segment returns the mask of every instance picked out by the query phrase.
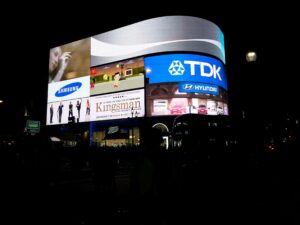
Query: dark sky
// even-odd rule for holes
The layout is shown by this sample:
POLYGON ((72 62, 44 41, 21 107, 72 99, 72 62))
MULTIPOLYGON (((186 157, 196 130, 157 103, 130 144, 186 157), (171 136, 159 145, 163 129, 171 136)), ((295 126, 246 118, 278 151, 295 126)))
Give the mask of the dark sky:
POLYGON ((160 16, 175 15, 186 15, 200 17, 211 21, 218 25, 224 33, 227 64, 227 72, 229 83, 229 97, 233 108, 247 108, 251 111, 255 111, 265 113, 290 110, 295 110, 299 101, 298 82, 299 71, 298 67, 299 61, 299 33, 298 28, 299 14, 294 6, 286 3, 277 5, 265 3, 265 8, 259 3, 247 1, 241 4, 229 6, 225 4, 200 2, 196 5, 187 2, 172 4, 168 7, 153 3, 149 1, 134 6, 128 3, 109 3, 112 5, 89 7, 85 5, 62 6, 59 10, 49 5, 43 6, 38 10, 32 9, 16 12, 17 18, 12 19, 1 15, 2 26, 1 31, 2 47, 5 51, 2 55, 2 69, 0 87, 0 96, 5 102, 0 109, 1 123, 8 117, 17 118, 23 111, 23 106, 27 106, 36 119, 45 119, 43 114, 46 110, 46 102, 48 67, 48 58, 49 48, 108 31, 143 20, 160 16), (258 55, 257 62, 253 64, 246 63, 245 55, 248 50, 256 50, 258 55))

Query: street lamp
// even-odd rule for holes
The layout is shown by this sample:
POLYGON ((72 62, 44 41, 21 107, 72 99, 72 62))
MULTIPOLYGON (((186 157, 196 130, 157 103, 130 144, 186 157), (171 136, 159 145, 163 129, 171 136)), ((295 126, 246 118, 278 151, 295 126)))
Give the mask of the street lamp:
POLYGON ((246 54, 246 58, 247 62, 255 62, 257 58, 257 56, 256 52, 252 51, 248 51, 246 54))

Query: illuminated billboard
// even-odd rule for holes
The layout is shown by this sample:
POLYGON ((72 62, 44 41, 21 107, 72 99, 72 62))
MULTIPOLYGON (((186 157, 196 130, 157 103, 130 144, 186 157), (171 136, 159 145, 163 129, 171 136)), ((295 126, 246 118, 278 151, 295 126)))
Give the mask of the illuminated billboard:
POLYGON ((145 55, 169 52, 196 52, 211 55, 219 59, 225 64, 225 58, 224 35, 218 26, 211 22, 202 18, 187 16, 165 16, 142 21, 137 23, 97 35, 91 37, 91 67, 145 55))
POLYGON ((47 108, 47 116, 46 125, 48 125, 67 124, 70 120, 74 119, 74 122, 85 122, 90 121, 91 110, 91 105, 90 98, 78 98, 80 99, 75 99, 57 102, 48 103, 47 108))
POLYGON ((146 77, 148 81, 146 88, 146 96, 147 116, 180 115, 188 113, 206 115, 228 115, 227 81, 225 69, 223 63, 214 58, 206 56, 193 54, 167 54, 163 55, 145 57, 144 64, 145 62, 146 77))
POLYGON ((116 93, 97 96, 91 97, 91 121, 105 120, 120 119, 125 118, 140 117, 144 117, 145 115, 144 89, 136 90, 116 93))
POLYGON ((55 47, 50 49, 49 60, 47 113, 47 125, 64 124, 71 121, 78 122, 119 119, 136 116, 136 117, 164 115, 179 115, 187 113, 194 113, 206 115, 228 115, 227 82, 225 67, 225 56, 224 37, 222 31, 213 23, 201 18, 186 16, 166 16, 147 20, 87 38, 55 47))
POLYGON ((57 82, 67 80, 89 75, 90 67, 90 38, 86 38, 81 40, 80 40, 50 49, 49 58, 49 83, 53 82, 57 82))
POLYGON ((145 58, 145 66, 147 73, 147 78, 149 78, 149 84, 159 83, 166 82, 187 82, 200 83, 211 84, 216 85, 222 87, 227 91, 227 81, 226 76, 225 69, 223 65, 220 61, 215 59, 211 57, 201 55, 191 54, 166 54, 168 55, 163 55, 148 57, 145 58))
POLYGON ((86 76, 82 77, 69 80, 53 83, 49 83, 48 88, 48 103, 53 102, 62 101, 70 99, 81 98, 90 96, 90 78, 89 76, 86 76))
POLYGON ((143 57, 138 57, 140 58, 136 58, 115 63, 107 64, 103 66, 99 66, 91 68, 91 74, 90 78, 91 88, 91 95, 95 95, 115 92, 128 90, 132 89, 143 88, 144 86, 144 61, 143 57))

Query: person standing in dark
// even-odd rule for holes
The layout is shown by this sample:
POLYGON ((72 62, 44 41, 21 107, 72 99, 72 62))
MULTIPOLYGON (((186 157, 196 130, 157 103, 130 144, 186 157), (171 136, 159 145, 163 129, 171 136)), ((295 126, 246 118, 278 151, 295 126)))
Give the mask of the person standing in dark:
POLYGON ((61 120, 63 108, 64 105, 60 102, 60 104, 58 108, 59 124, 60 122, 61 124, 61 120))
POLYGON ((50 122, 52 125, 53 121, 53 104, 51 104, 50 109, 50 122))
POLYGON ((77 107, 78 115, 78 122, 80 118, 81 101, 79 103, 79 100, 77 100, 76 109, 77 107))
POLYGON ((69 117, 73 117, 73 105, 71 101, 69 104, 69 117))

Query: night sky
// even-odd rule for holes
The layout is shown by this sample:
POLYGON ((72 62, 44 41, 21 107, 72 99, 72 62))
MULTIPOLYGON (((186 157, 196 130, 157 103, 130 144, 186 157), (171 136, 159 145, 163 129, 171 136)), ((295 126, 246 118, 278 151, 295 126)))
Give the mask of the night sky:
POLYGON ((148 2, 133 6, 125 2, 122 6, 117 2, 118 7, 91 7, 79 5, 65 6, 59 10, 44 5, 38 10, 27 10, 17 13, 17 18, 12 19, 1 15, 2 26, 1 31, 2 47, 5 51, 2 55, 2 64, 0 88, 0 99, 5 100, 4 104, 0 105, 1 127, 11 126, 10 121, 18 122, 24 113, 24 105, 28 108, 29 112, 34 118, 42 121, 45 120, 48 71, 48 54, 51 47, 64 44, 144 20, 160 16, 177 15, 194 16, 210 20, 220 27, 224 34, 225 42, 227 76, 229 83, 229 106, 235 114, 241 109, 249 110, 256 115, 280 114, 287 111, 296 112, 299 94, 298 90, 299 62, 299 33, 298 29, 299 13, 293 13, 298 8, 291 5, 268 5, 264 6, 248 1, 243 4, 231 6, 214 3, 209 4, 200 2, 197 6, 191 4, 173 4, 168 7, 148 2), (258 55, 257 62, 248 64, 245 57, 247 50, 255 50, 258 55))

